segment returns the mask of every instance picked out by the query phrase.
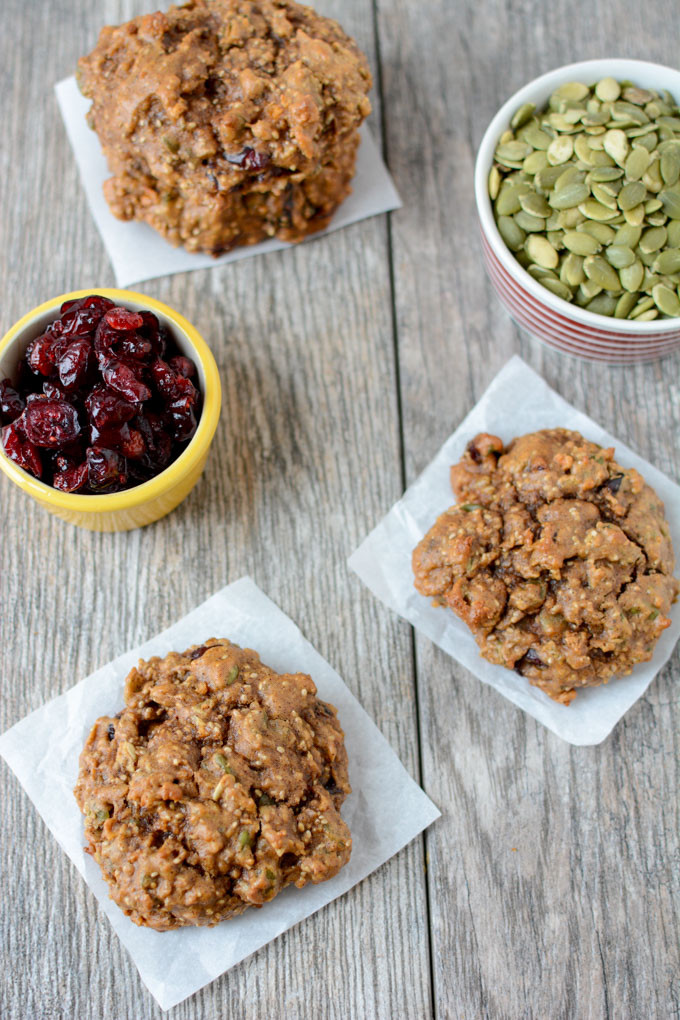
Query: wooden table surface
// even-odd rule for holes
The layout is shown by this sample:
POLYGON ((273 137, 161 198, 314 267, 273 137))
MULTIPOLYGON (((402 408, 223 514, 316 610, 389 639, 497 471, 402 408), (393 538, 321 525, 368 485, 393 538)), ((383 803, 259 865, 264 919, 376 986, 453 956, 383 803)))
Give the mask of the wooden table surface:
MULTIPOLYGON (((211 342, 225 389, 222 418, 205 476, 187 500, 166 519, 143 530, 109 536, 80 531, 43 512, 0 476, 4 538, 0 563, 0 730, 113 657, 158 632, 228 582, 249 572, 343 676, 411 772, 442 810, 442 820, 357 887, 170 1012, 171 1020, 334 1018, 668 1018, 680 1013, 678 789, 678 653, 604 743, 588 749, 568 746, 472 676, 376 601, 347 569, 346 558, 422 469, 511 355, 518 352, 561 394, 674 478, 680 477, 678 358, 627 369, 586 364, 551 353, 516 327, 499 305, 483 272, 472 193, 473 160, 483 130, 498 106, 525 81, 559 64, 602 55, 638 57, 673 64, 680 50, 677 1, 551 4, 518 0, 319 0, 318 9, 339 19, 367 53, 375 78, 372 123, 404 201, 404 208, 286 252, 141 284, 140 289, 181 309, 211 342)), ((0 333, 41 300, 73 288, 113 285, 113 275, 84 198, 51 89, 95 43, 99 28, 149 10, 151 0, 4 0, 0 67, 1 159, 0 333)), ((0 1017, 21 1020, 143 1020, 162 1016, 84 884, 52 838, 9 770, 2 765, 0 1017)))

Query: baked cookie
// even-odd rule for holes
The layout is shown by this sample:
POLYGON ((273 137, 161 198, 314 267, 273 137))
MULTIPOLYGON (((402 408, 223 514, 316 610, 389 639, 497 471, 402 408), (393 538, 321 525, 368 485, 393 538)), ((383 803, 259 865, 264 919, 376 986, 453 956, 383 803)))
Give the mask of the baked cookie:
POLYGON ((334 876, 351 857, 351 835, 338 810, 350 791, 344 737, 333 707, 318 699, 312 678, 303 674, 278 674, 261 662, 256 652, 212 638, 202 646, 139 663, 125 679, 125 708, 115 717, 97 719, 82 753, 75 797, 83 813, 88 847, 110 888, 110 896, 135 923, 162 931, 188 925, 212 925, 272 899, 286 886, 322 882, 334 876))
POLYGON ((470 627, 485 659, 515 670, 554 699, 568 705, 579 688, 605 683, 612 677, 629 673, 635 664, 650 659, 659 636, 670 623, 668 613, 680 587, 673 576, 674 556, 663 504, 636 470, 622 468, 614 459, 614 448, 605 449, 566 429, 547 429, 512 440, 507 449, 496 435, 479 434, 470 442, 460 463, 451 467, 451 483, 458 503, 443 513, 412 553, 416 590, 451 609, 470 627))
POLYGON ((359 139, 358 128, 370 111, 371 77, 365 57, 338 24, 291 0, 189 0, 187 4, 139 17, 118 27, 104 27, 94 51, 79 61, 77 76, 82 93, 93 100, 87 122, 97 132, 112 175, 103 188, 112 213, 122 220, 144 220, 173 244, 218 256, 237 245, 249 245, 269 237, 296 242, 326 226, 337 207, 349 193, 359 139))

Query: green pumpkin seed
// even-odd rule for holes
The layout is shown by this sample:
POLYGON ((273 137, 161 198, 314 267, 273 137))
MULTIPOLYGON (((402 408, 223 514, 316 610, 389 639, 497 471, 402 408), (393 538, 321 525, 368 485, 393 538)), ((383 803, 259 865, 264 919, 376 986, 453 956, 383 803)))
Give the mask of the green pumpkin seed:
POLYGON ((536 150, 547 150, 552 140, 551 136, 539 128, 539 126, 534 122, 527 126, 523 134, 523 140, 536 150))
POLYGON ((602 292, 602 287, 592 280, 587 279, 579 286, 579 292, 583 298, 586 305, 593 297, 602 292))
POLYGON ((532 215, 545 219, 551 214, 551 208, 547 201, 544 197, 533 192, 528 192, 520 196, 520 204, 523 210, 532 215))
POLYGON ((557 226, 564 230, 572 230, 580 224, 584 222, 585 218, 577 207, 574 207, 557 212, 557 226))
POLYGON ((652 193, 657 193, 661 191, 663 187, 663 181, 660 170, 660 160, 657 158, 652 160, 648 168, 644 173, 642 177, 642 182, 647 190, 652 193))
POLYGON ((586 175, 573 163, 568 163, 564 165, 562 172, 555 182, 553 191, 558 192, 564 189, 573 183, 580 183, 584 181, 586 175))
POLYGON ((522 171, 533 176, 539 171, 544 169, 549 165, 545 151, 540 150, 536 150, 529 155, 524 161, 522 167, 522 171))
POLYGON ((587 185, 583 182, 574 181, 559 190, 555 189, 549 200, 550 206, 554 209, 560 210, 572 208, 577 206, 588 199, 590 193, 587 185))
POLYGON ((607 224, 588 220, 575 229, 585 232, 592 236, 602 244, 605 245, 612 243, 616 233, 614 229, 607 224))
POLYGON ((623 186, 618 195, 618 206, 624 211, 629 210, 642 202, 646 196, 646 188, 640 181, 631 181, 623 186))
POLYGON ((670 149, 663 152, 660 159, 660 171, 662 179, 667 186, 671 187, 677 183, 680 176, 680 153, 675 149, 670 149))
POLYGON ((554 271, 532 263, 527 267, 527 271, 534 279, 539 280, 548 277, 554 280, 558 279, 557 275, 554 271))
POLYGON ((583 269, 583 258, 576 254, 569 252, 562 261, 560 268, 560 280, 567 285, 574 288, 583 282, 586 278, 583 269))
POLYGON ((642 235, 639 243, 639 247, 642 252, 646 254, 655 252, 662 248, 666 243, 667 239, 667 230, 662 226, 648 228, 642 235))
POLYGON ((621 282, 617 273, 613 267, 601 256, 597 255, 585 258, 583 266, 586 277, 603 289, 617 292, 621 290, 621 282))
POLYGON ((520 211, 521 207, 520 199, 524 191, 523 186, 519 185, 513 186, 503 185, 498 195, 496 202, 496 213, 500 216, 508 216, 520 211))
POLYGON ((608 208, 613 209, 617 215, 619 210, 616 195, 612 195, 607 189, 610 185, 603 185, 596 183, 592 183, 592 194, 595 199, 608 208))
POLYGON ((617 304, 617 299, 612 295, 604 292, 597 295, 585 306, 586 310, 599 314, 609 316, 613 315, 617 304))
POLYGON ((605 77, 599 81, 595 87, 595 95, 603 102, 614 102, 621 96, 621 88, 618 82, 613 77, 605 77))
POLYGON ((680 300, 676 291, 662 284, 658 284, 652 288, 652 297, 659 311, 666 315, 675 317, 680 315, 680 300))
POLYGON ((496 200, 498 196, 502 179, 500 172, 496 166, 494 165, 490 171, 488 185, 489 195, 493 202, 496 200))
POLYGON ((553 279, 548 277, 544 277, 537 282, 557 296, 567 301, 571 301, 573 295, 571 289, 565 284, 559 280, 553 279))
POLYGON ((654 272, 666 275, 670 275, 680 272, 680 247, 668 248, 658 254, 653 264, 653 268, 654 272))
POLYGON ((649 166, 651 161, 651 155, 645 147, 640 146, 636 146, 629 153, 624 164, 625 174, 628 181, 639 181, 649 166))
POLYGON ((672 221, 667 224, 668 238, 668 246, 673 248, 680 247, 680 221, 672 221))
POLYGON ((674 191, 667 190, 660 192, 659 197, 663 204, 663 209, 667 216, 674 220, 680 220, 680 194, 674 191))
POLYGON ((625 246, 635 250, 640 240, 643 228, 626 223, 617 229, 612 243, 615 245, 625 246))
POLYGON ((530 120, 535 110, 535 104, 527 102, 523 104, 515 113, 511 120, 510 125, 513 130, 517 130, 530 120))
POLYGON ((589 171, 589 177, 592 181, 600 183, 606 183, 620 179, 624 175, 624 171, 618 167, 598 167, 589 171))
POLYGON ((625 101, 641 106, 643 106, 654 99, 654 93, 646 89, 635 86, 628 86, 623 89, 622 96, 625 101))
POLYGON ((555 269, 559 263, 559 258, 555 249, 546 238, 536 235, 530 235, 525 242, 525 249, 534 262, 541 266, 551 269, 555 269))
POLYGON ((570 136, 560 136, 552 140, 547 150, 547 155, 548 161, 552 166, 566 163, 572 157, 574 149, 573 141, 570 136))
POLYGON ((605 222, 614 219, 616 215, 615 211, 603 205, 594 198, 589 198, 578 206, 579 210, 589 219, 595 220, 599 222, 605 222))
POLYGON ((652 297, 645 297, 638 302, 634 307, 632 312, 631 317, 637 317, 637 315, 642 314, 652 309, 653 309, 655 303, 652 297))
POLYGON ((630 224, 636 226, 640 226, 643 224, 645 216, 644 209, 644 205, 641 203, 631 209, 625 210, 624 215, 625 221, 630 224))
POLYGON ((505 165, 512 166, 517 163, 521 164, 524 159, 531 154, 532 149, 528 143, 523 141, 512 140, 498 146, 495 153, 495 158, 497 162, 505 165))
POLYGON ((630 150, 630 144, 623 130, 619 129, 609 129, 604 136, 603 147, 605 152, 621 167, 625 166, 625 163, 630 150))
POLYGON ((557 88, 553 94, 554 97, 560 100, 565 100, 579 102, 587 97, 590 91, 588 87, 580 82, 569 82, 563 84, 557 88))
POLYGON ((575 230, 566 232, 563 238, 563 242, 566 248, 576 256, 584 256, 597 254, 601 248, 601 244, 598 240, 588 233, 575 230))
POLYGON ((638 322, 642 322, 655 320, 658 316, 658 310, 655 308, 646 311, 642 313, 633 313, 628 317, 638 322))
POLYGON ((616 269, 620 269, 632 265, 635 260, 635 255, 631 248, 621 245, 611 245, 606 249, 604 254, 608 262, 616 269))
POLYGON ((541 191, 548 191, 552 190, 563 171, 563 167, 559 166, 548 166, 543 170, 538 171, 535 177, 535 184, 541 191))
POLYGON ((514 220, 522 229, 528 233, 533 233, 542 232, 545 228, 545 219, 536 216, 521 210, 514 215, 514 220))
POLYGON ((622 268, 619 272, 619 278, 622 286, 626 291, 635 292, 639 290, 644 278, 644 267, 640 261, 636 260, 632 265, 622 268))
POLYGON ((637 301, 637 294, 625 292, 618 300, 614 312, 614 317, 624 319, 628 317, 629 313, 631 312, 637 301))

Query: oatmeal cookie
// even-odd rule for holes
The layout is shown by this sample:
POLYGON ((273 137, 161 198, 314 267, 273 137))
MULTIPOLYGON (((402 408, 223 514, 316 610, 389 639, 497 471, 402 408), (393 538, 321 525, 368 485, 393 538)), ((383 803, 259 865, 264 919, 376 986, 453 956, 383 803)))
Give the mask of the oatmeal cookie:
POLYGON ((416 590, 433 598, 436 605, 449 607, 470 627, 485 659, 515 670, 555 700, 568 705, 579 688, 605 683, 612 677, 629 673, 635 664, 650 659, 659 636, 671 622, 668 615, 680 587, 673 576, 674 556, 663 504, 637 471, 621 467, 614 459, 614 448, 604 449, 573 431, 549 429, 516 438, 506 449, 498 437, 480 433, 469 444, 461 462, 451 468, 451 484, 458 502, 441 515, 412 553, 416 590))
POLYGON ((122 220, 145 220, 171 243, 217 256, 238 245, 252 244, 269 237, 295 242, 327 226, 337 206, 349 194, 359 140, 358 127, 370 111, 371 77, 365 57, 338 24, 291 0, 189 0, 187 4, 139 17, 118 27, 105 27, 93 52, 79 61, 77 76, 82 93, 93 101, 87 119, 99 138, 112 175, 103 188, 112 213, 122 220))
POLYGON ((222 640, 211 639, 202 646, 139 663, 125 679, 125 708, 115 717, 97 719, 82 753, 75 797, 83 813, 88 847, 110 888, 110 896, 135 923, 162 931, 189 925, 212 925, 272 899, 286 886, 322 882, 334 876, 351 857, 351 835, 338 810, 350 791, 344 737, 333 707, 318 699, 311 677, 301 674, 278 674, 261 662, 257 653, 222 640))

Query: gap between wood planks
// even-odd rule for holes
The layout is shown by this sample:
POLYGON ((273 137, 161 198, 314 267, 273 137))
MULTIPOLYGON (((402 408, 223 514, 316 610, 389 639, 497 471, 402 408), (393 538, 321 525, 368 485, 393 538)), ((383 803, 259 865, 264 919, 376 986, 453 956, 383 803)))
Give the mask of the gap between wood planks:
MULTIPOLYGON (((386 213, 386 224, 390 305, 395 376, 398 431, 399 461, 402 491, 407 488, 406 470, 404 420, 402 404, 401 377, 399 354, 399 336, 398 332, 391 213, 386 213)), ((428 833, 426 828, 421 836, 423 850, 425 899, 428 942, 427 948, 430 982, 430 1005, 432 1018, 436 1017, 435 976, 433 950, 431 896, 428 863, 428 833)), ((389 155, 387 141, 387 109, 384 99, 382 72, 382 59, 377 4, 377 0, 372 0, 372 13, 376 60, 376 81, 375 85, 379 100, 381 113, 380 133, 383 158, 389 170, 389 155)), ((417 654, 414 628, 409 625, 412 662, 412 673, 415 695, 415 711, 418 769, 418 782, 423 786, 424 772, 421 733, 420 695, 418 681, 417 654)))

